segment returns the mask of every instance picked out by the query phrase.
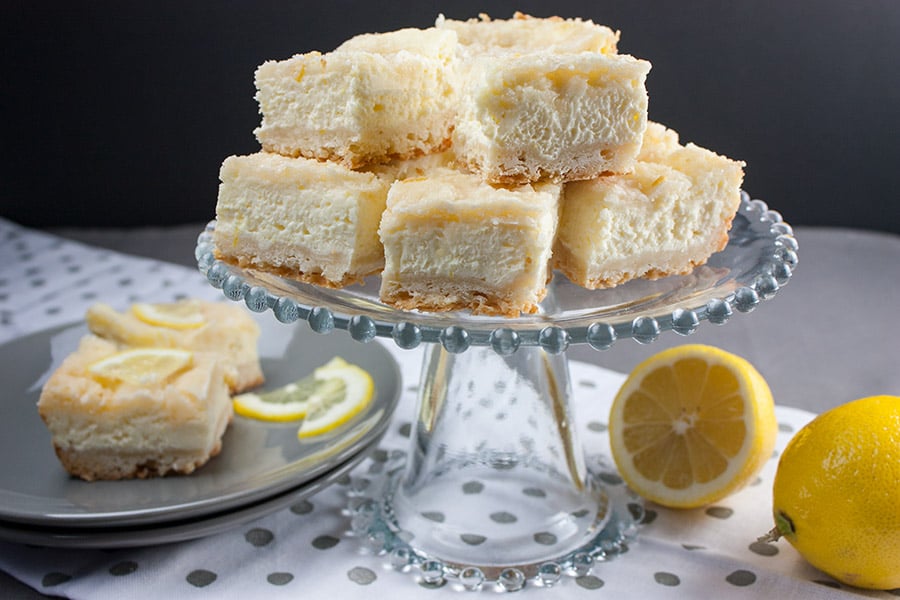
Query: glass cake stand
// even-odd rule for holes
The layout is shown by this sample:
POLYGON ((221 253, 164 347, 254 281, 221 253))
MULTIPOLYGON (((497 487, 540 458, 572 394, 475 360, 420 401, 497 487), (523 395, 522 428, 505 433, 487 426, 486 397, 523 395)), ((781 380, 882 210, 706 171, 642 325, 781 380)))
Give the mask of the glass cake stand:
POLYGON ((607 456, 586 455, 576 437, 566 352, 571 344, 586 344, 603 351, 625 338, 649 344, 667 329, 684 336, 693 333, 703 320, 722 325, 736 312, 749 312, 788 283, 797 262, 797 241, 780 214, 742 192, 741 204, 730 232, 728 246, 689 274, 656 280, 637 280, 606 290, 589 291, 556 276, 538 313, 514 318, 475 316, 467 312, 431 313, 398 310, 379 302, 377 276, 363 285, 337 290, 317 287, 255 270, 237 268, 214 259, 213 221, 199 237, 196 252, 198 266, 213 286, 256 313, 271 310, 279 321, 289 323, 303 318, 316 333, 344 330, 363 344, 377 337, 391 338, 403 350, 426 345, 409 451, 393 455, 376 480, 351 488, 352 530, 373 550, 387 556, 396 569, 417 573, 426 585, 442 585, 449 579, 470 590, 491 586, 511 592, 530 582, 549 587, 565 575, 587 575, 594 564, 619 554, 637 531, 643 512, 642 502, 622 484, 607 456))

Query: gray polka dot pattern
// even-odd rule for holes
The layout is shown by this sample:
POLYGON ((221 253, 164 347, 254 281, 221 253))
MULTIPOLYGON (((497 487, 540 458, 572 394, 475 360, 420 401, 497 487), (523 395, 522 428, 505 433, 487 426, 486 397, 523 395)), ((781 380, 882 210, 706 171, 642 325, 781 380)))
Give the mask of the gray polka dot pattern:
POLYGON ((123 561, 116 564, 109 568, 109 573, 114 576, 121 576, 128 575, 134 572, 138 569, 138 563, 131 561, 123 561))
POLYGON ((337 538, 329 535, 322 535, 315 538, 312 542, 313 547, 319 550, 326 550, 331 548, 337 545, 341 541, 337 538))
POLYGON ((557 543, 557 538, 554 534, 547 532, 541 532, 534 534, 534 541, 539 544, 544 545, 552 545, 557 543))
POLYGON ((610 485, 621 485, 623 482, 622 478, 616 473, 610 473, 600 473, 600 479, 604 482, 610 485))
POLYGON ((727 519, 732 516, 734 511, 730 508, 718 506, 713 506, 706 509, 705 512, 708 516, 720 519, 727 519))
POLYGON ((313 504, 307 500, 303 500, 299 502, 294 504, 290 507, 290 511, 295 514, 300 515, 304 515, 313 512, 314 508, 313 504))
POLYGON ((468 533, 466 534, 461 534, 460 537, 462 541, 469 545, 476 546, 481 544, 485 542, 487 538, 482 535, 468 533))
POLYGON ((514 523, 518 520, 516 516, 508 512, 502 511, 490 514, 490 518, 493 522, 504 524, 514 523))
POLYGON ((758 541, 751 543, 748 547, 752 552, 761 556, 773 556, 777 555, 779 551, 777 546, 773 544, 765 542, 758 541))
POLYGON ((350 580, 360 585, 368 585, 374 582, 377 578, 376 573, 370 569, 358 566, 348 571, 347 575, 350 580))
POLYGON ((686 550, 690 551, 703 550, 705 549, 705 547, 700 545, 684 544, 682 544, 682 547, 686 550))
POLYGON ((464 484, 463 483, 462 490, 464 494, 477 494, 482 492, 484 488, 484 484, 478 481, 471 481, 464 484))
POLYGON ((531 487, 522 490, 522 493, 527 496, 535 498, 542 498, 546 497, 546 493, 543 489, 531 487))
POLYGON ((274 534, 270 530, 262 528, 254 528, 245 533, 245 540, 252 545, 257 547, 261 547, 271 543, 274 538, 274 534))
POLYGON ((286 585, 291 582, 294 578, 293 574, 285 572, 274 572, 267 575, 267 582, 273 585, 277 586, 281 586, 286 585))
POLYGON ((445 521, 445 516, 442 512, 434 511, 427 512, 423 512, 422 516, 427 519, 436 522, 441 523, 445 521))
POLYGON ((217 575, 209 570, 199 569, 191 572, 187 575, 186 579, 188 583, 195 587, 201 588, 210 585, 217 579, 217 575))
POLYGON ((735 586, 742 587, 752 585, 756 580, 756 575, 750 571, 744 570, 737 570, 727 575, 726 580, 727 582, 735 586))
POLYGON ((677 575, 667 572, 655 572, 654 575, 654 580, 661 585, 668 586, 672 587, 680 585, 681 582, 679 577, 677 575))
POLYGON ((597 433, 602 433, 608 431, 608 426, 604 423, 597 421, 589 421, 586 426, 588 430, 597 433))
POLYGON ((575 579, 576 584, 585 589, 593 590, 601 588, 604 584, 603 580, 602 580, 595 576, 591 575, 587 575, 583 576, 580 576, 575 579))

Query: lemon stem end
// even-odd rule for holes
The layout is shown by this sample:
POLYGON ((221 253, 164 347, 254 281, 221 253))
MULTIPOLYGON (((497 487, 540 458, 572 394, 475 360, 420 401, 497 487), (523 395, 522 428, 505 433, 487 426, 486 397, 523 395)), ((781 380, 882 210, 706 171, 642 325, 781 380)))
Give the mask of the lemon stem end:
POLYGON ((775 515, 775 527, 764 535, 759 537, 757 541, 767 543, 776 542, 782 537, 790 537, 794 532, 793 524, 790 518, 786 515, 780 512, 775 515))

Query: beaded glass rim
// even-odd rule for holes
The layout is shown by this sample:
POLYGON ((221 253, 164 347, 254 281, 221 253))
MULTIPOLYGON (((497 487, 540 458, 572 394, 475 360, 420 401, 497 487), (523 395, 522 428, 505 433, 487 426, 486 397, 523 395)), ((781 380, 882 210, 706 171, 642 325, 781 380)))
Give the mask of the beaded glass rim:
POLYGON ((473 315, 466 311, 435 313, 399 310, 378 301, 378 276, 369 277, 365 283, 341 289, 324 288, 252 269, 238 267, 216 259, 213 235, 216 222, 212 220, 198 238, 195 254, 199 268, 211 285, 233 301, 243 301, 249 310, 259 312, 272 311, 276 319, 286 324, 305 319, 313 331, 324 334, 336 330, 346 330, 355 341, 368 342, 377 337, 392 338, 399 347, 410 350, 424 343, 441 343, 448 352, 463 352, 471 346, 491 346, 500 354, 511 354, 522 346, 539 346, 554 354, 563 352, 572 344, 587 344, 598 350, 607 350, 618 340, 631 338, 642 344, 654 342, 664 330, 688 336, 704 321, 722 325, 737 312, 749 313, 788 283, 798 262, 798 245, 791 226, 784 222, 781 214, 741 190, 741 202, 730 231, 727 246, 689 274, 653 280, 637 279, 609 289, 587 290, 571 283, 562 274, 555 274, 539 313, 511 318, 473 315))

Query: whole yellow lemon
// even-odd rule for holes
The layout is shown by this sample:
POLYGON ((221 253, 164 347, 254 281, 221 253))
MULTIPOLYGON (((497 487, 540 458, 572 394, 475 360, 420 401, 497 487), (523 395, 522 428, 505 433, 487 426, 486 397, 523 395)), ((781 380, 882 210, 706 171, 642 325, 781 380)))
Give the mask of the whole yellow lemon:
POLYGON ((874 396, 853 401, 821 414, 795 435, 780 458, 774 483, 773 510, 778 534, 788 539, 801 555, 814 566, 842 582, 857 587, 875 589, 891 589, 900 587, 900 396, 874 396))

